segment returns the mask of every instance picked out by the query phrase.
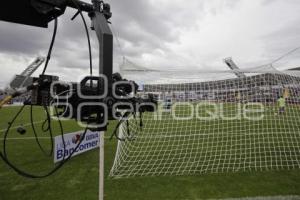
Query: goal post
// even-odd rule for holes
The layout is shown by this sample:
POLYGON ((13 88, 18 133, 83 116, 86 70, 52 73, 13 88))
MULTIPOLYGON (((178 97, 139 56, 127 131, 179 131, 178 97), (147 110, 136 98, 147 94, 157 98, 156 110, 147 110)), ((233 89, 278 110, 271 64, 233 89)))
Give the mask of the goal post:
POLYGON ((169 93, 168 98, 171 98, 171 113, 166 113, 159 110, 155 113, 147 113, 143 115, 143 126, 142 128, 134 117, 120 127, 119 136, 126 140, 118 142, 115 160, 109 176, 113 178, 121 178, 143 176, 199 175, 209 173, 217 173, 257 171, 300 169, 300 77, 295 73, 285 73, 270 70, 265 72, 260 71, 250 72, 244 72, 245 77, 236 77, 234 73, 225 72, 202 74, 204 78, 211 77, 210 80, 200 78, 195 82, 185 82, 178 80, 172 83, 148 84, 144 86, 144 93, 155 93, 160 102, 164 102, 164 94, 169 93), (283 103, 279 101, 280 97, 284 99, 283 103))

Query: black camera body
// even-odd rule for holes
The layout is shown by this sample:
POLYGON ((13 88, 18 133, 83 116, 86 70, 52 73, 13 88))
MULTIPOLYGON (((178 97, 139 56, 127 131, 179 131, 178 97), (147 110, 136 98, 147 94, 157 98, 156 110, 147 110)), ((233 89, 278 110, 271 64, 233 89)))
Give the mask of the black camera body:
POLYGON ((59 81, 59 77, 55 76, 47 75, 40 75, 40 77, 38 78, 33 78, 33 83, 37 83, 37 84, 31 92, 31 105, 38 105, 49 106, 50 104, 51 99, 50 88, 52 83, 56 81, 59 81))
POLYGON ((58 116, 63 118, 74 119, 83 123, 91 125, 92 129, 99 130, 106 130, 107 125, 109 120, 121 119, 124 112, 138 113, 151 112, 155 112, 157 105, 157 101, 154 97, 154 95, 148 94, 148 98, 141 98, 136 96, 138 88, 138 85, 133 81, 129 81, 122 78, 120 74, 117 73, 112 75, 112 86, 108 87, 106 78, 104 77, 87 76, 79 83, 62 83, 57 76, 42 75, 38 78, 34 78, 34 82, 38 83, 37 85, 32 91, 31 105, 56 107, 58 116))

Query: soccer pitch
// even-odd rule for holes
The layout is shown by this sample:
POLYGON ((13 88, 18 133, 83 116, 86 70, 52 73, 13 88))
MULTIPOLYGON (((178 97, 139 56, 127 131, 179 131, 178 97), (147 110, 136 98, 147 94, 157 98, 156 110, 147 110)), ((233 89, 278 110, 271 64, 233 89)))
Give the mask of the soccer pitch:
MULTIPOLYGON (((196 176, 173 176, 143 177, 123 179, 110 179, 108 175, 113 164, 117 143, 115 139, 111 141, 106 139, 105 144, 105 199, 117 200, 148 199, 160 199, 164 200, 171 199, 183 199, 187 200, 208 199, 240 198, 246 197, 300 195, 300 170, 295 169, 270 171, 259 171, 227 173, 203 174, 199 174, 196 176)), ((55 174, 45 179, 33 180, 20 177, 1 161, 0 164, 0 200, 20 199, 24 200, 47 199, 69 200, 98 199, 98 151, 94 150, 78 156, 69 161, 64 167, 55 174)), ((23 124, 27 129, 27 133, 24 135, 17 134, 16 129, 12 129, 7 143, 8 149, 8 155, 12 160, 17 165, 30 172, 35 173, 45 173, 53 167, 53 157, 45 157, 40 151, 33 138, 33 134, 30 127, 29 110, 27 107, 13 126, 14 127, 23 124)), ((276 125, 268 123, 283 116, 274 116, 274 108, 268 108, 266 116, 264 126, 269 127, 269 129, 288 132, 298 129, 296 122, 293 126, 288 127, 278 123, 276 125), (279 129, 283 126, 283 130, 279 129)), ((0 134, 1 138, 8 123, 17 111, 19 107, 8 107, 0 110, 0 134)), ((39 109, 34 109, 34 121, 36 124, 36 129, 40 130, 43 121, 45 117, 43 111, 39 109)), ((81 130, 75 121, 64 121, 63 124, 65 133, 81 130)), ((215 126, 214 122, 209 123, 205 122, 197 124, 200 127, 191 127, 189 128, 197 129, 201 127, 206 130, 215 126)), ((294 116, 295 110, 300 108, 296 106, 288 109, 293 109, 293 115, 289 116, 289 110, 287 110, 285 117, 292 121, 298 117, 294 116)), ((48 148, 50 143, 45 134, 39 134, 42 144, 45 144, 48 148)), ((106 134, 107 138, 111 135, 116 123, 112 121, 106 134)), ((53 127, 56 136, 60 134, 59 127, 57 122, 53 122, 53 127)), ((236 124, 233 122, 226 122, 228 130, 236 124)), ((2 138, 0 146, 2 149, 2 138)))
POLYGON ((218 173, 256 171, 282 170, 287 169, 299 169, 300 150, 299 131, 298 123, 299 117, 299 109, 297 105, 289 105, 285 114, 278 115, 278 107, 268 104, 249 103, 245 104, 239 103, 217 103, 209 102, 210 105, 204 102, 199 102, 199 104, 195 103, 174 104, 171 112, 166 113, 164 112, 159 116, 150 116, 155 114, 148 113, 144 118, 144 126, 142 130, 134 119, 130 120, 129 132, 126 125, 123 129, 123 137, 129 137, 128 141, 120 142, 118 146, 118 155, 112 171, 111 176, 118 178, 126 177, 149 176, 188 175, 196 175, 210 173, 218 173), (202 109, 194 109, 197 106, 202 109), (133 140, 129 139, 133 136, 133 140), (195 110, 200 114, 195 113, 195 110))

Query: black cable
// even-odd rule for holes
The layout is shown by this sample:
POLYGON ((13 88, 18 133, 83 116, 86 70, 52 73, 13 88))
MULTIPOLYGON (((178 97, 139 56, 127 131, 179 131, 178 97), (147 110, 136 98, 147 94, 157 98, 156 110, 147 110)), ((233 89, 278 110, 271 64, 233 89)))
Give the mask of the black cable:
POLYGON ((143 119, 143 112, 140 112, 140 126, 141 130, 142 130, 144 126, 143 119))
MULTIPOLYGON (((26 106, 24 105, 16 115, 13 119, 9 125, 9 126, 4 135, 3 146, 3 152, 4 153, 0 152, 0 156, 6 164, 12 168, 15 171, 22 176, 29 178, 37 179, 38 178, 44 178, 49 176, 53 174, 63 166, 66 162, 70 160, 70 159, 73 155, 78 149, 86 135, 88 129, 88 125, 86 128, 78 144, 75 148, 73 152, 69 155, 69 157, 65 159, 65 153, 63 156, 63 160, 54 168, 49 172, 43 175, 40 175, 30 174, 18 168, 8 159, 6 151, 6 142, 9 130, 10 130, 11 126, 13 123, 17 118, 24 108, 26 106)), ((65 143, 63 131, 63 128, 60 120, 59 119, 59 124, 60 124, 62 139, 63 141, 64 151, 66 146, 65 143)), ((58 115, 57 108, 55 106, 55 109, 58 117, 58 115)))
POLYGON ((49 127, 48 119, 45 119, 42 124, 42 128, 41 126, 43 132, 46 132, 50 130, 50 125, 49 127))
POLYGON ((44 75, 47 69, 49 62, 51 58, 52 50, 55 42, 57 31, 58 21, 56 17, 54 20, 54 28, 52 37, 48 52, 46 60, 42 74, 43 75, 44 75))
POLYGON ((46 110, 47 118, 43 123, 42 128, 44 132, 49 131, 50 135, 50 139, 51 147, 50 151, 48 154, 46 151, 42 146, 39 141, 38 135, 37 135, 35 127, 33 120, 33 107, 31 104, 30 109, 30 120, 32 129, 35 137, 36 143, 37 143, 39 148, 45 155, 45 156, 49 156, 49 157, 53 155, 53 148, 54 144, 53 141, 53 137, 51 125, 51 120, 50 115, 46 106, 44 106, 45 112, 46 110), (47 121, 48 125, 48 126, 45 130, 44 127, 44 123, 45 125, 47 121))
MULTIPOLYGON (((6 143, 8 135, 9 132, 12 125, 18 117, 26 105, 23 105, 21 108, 9 124, 9 125, 4 135, 3 144, 3 152, 4 153, 0 152, 0 156, 7 165, 9 166, 19 174, 25 177, 30 178, 40 178, 47 177, 48 175, 48 174, 47 174, 43 176, 33 175, 26 172, 18 168, 13 164, 10 162, 7 156, 6 147, 6 143)), ((60 121, 60 124, 62 136, 63 138, 63 130, 60 121)), ((53 170, 49 172, 51 173, 50 175, 52 174, 57 170, 53 170)), ((65 150, 65 146, 64 137, 63 139, 63 144, 65 150)))
MULTIPOLYGON (((8 133, 11 128, 11 126, 12 126, 14 122, 18 117, 21 113, 25 107, 25 105, 23 105, 19 110, 12 120, 8 123, 8 128, 7 128, 5 133, 4 134, 3 139, 4 137, 3 142, 3 153, 5 154, 6 154, 6 148, 4 148, 6 145, 6 140, 8 133)), ((2 152, 0 152, 1 155, 2 153, 2 152)))
MULTIPOLYGON (((83 22, 86 33, 88 44, 89 54, 90 70, 90 74, 92 77, 93 73, 93 70, 92 55, 91 45, 89 32, 88 29, 84 15, 83 16, 82 11, 80 7, 77 3, 76 1, 72 0, 71 0, 77 8, 79 14, 80 14, 82 21, 83 22)), ((77 15, 73 16, 76 17, 76 16, 77 15)), ((74 19, 73 17, 72 20, 74 19)))
MULTIPOLYGON (((86 135, 88 129, 89 119, 85 130, 79 142, 72 153, 65 160, 65 152, 63 156, 63 160, 59 164, 46 174, 42 175, 37 175, 28 173, 22 170, 16 166, 8 159, 6 145, 8 135, 12 125, 18 117, 23 110, 25 106, 24 104, 10 123, 4 135, 3 144, 3 152, 4 153, 0 152, 0 156, 6 164, 19 174, 25 177, 30 178, 43 178, 47 177, 51 175, 61 168, 67 161, 69 161, 73 154, 77 151, 86 135)), ((90 38, 88 28, 84 17, 79 6, 78 6, 76 1, 72 0, 72 1, 76 6, 81 17, 84 25, 87 37, 88 43, 89 54, 90 66, 90 74, 92 77, 93 71, 92 56, 92 52, 90 38)), ((52 39, 51 41, 42 75, 44 75, 47 69, 51 56, 56 37, 58 22, 57 17, 54 20, 54 27, 52 39)), ((51 124, 51 119, 48 112, 47 107, 44 106, 45 110, 47 114, 47 118, 44 122, 42 126, 43 131, 50 131, 50 136, 52 144, 51 155, 53 152, 53 137, 50 122, 51 124), (48 125, 45 129, 46 123, 48 123, 48 125)), ((43 152, 46 153, 39 142, 33 123, 33 116, 32 105, 31 107, 31 122, 34 134, 38 145, 43 152)), ((64 132, 61 121, 60 121, 57 110, 57 107, 55 107, 56 113, 58 117, 59 125, 61 130, 61 134, 63 143, 64 153, 66 148, 64 137, 64 132)), ((119 127, 121 123, 119 123, 117 127, 119 127)), ((124 114, 123 118, 126 116, 124 114)), ((115 136, 119 139, 117 135, 115 136)), ((125 114, 129 115, 130 113, 125 114)))
MULTIPOLYGON (((28 173, 22 170, 16 166, 9 160, 7 156, 6 145, 7 137, 12 125, 18 117, 23 110, 25 106, 24 104, 10 123, 4 135, 3 144, 3 152, 4 153, 0 152, 0 156, 6 164, 19 174, 25 177, 30 178, 43 178, 47 177, 51 175, 61 168, 72 156, 78 149, 86 135, 88 128, 88 123, 86 128, 78 144, 75 148, 73 152, 71 153, 67 159, 65 159, 65 153, 63 156, 63 160, 54 168, 49 172, 43 175, 37 175, 28 173)), ((90 74, 92 77, 93 71, 92 56, 92 52, 90 38, 88 28, 84 17, 82 13, 80 8, 74 0, 72 0, 76 6, 81 17, 84 25, 87 37, 88 43, 89 54, 90 66, 90 74)), ((51 56, 56 37, 57 31, 58 21, 56 17, 54 20, 54 28, 52 37, 47 56, 44 68, 42 74, 43 76, 47 69, 51 56)), ((43 122, 42 128, 44 132, 48 130, 50 131, 51 147, 52 145, 50 154, 53 155, 53 137, 51 127, 51 119, 47 109, 47 107, 43 106, 47 114, 47 119, 43 122), (48 123, 48 128, 44 128, 46 123, 48 123)), ((31 122, 33 131, 38 145, 43 153, 47 154, 45 150, 42 147, 38 139, 33 121, 33 116, 32 105, 31 107, 31 122)), ((60 127, 64 150, 65 152, 66 146, 64 138, 64 133, 62 125, 58 115, 57 109, 55 106, 56 114, 57 114, 60 127)))
POLYGON ((130 114, 127 112, 125 114, 124 112, 124 116, 123 114, 120 120, 114 130, 110 138, 110 140, 112 140, 114 136, 115 136, 117 140, 122 141, 123 141, 124 143, 125 139, 120 138, 117 133, 118 129, 120 126, 125 120, 124 121, 125 115, 126 115, 130 114))
POLYGON ((114 136, 117 140, 118 140, 123 142, 127 140, 124 139, 119 137, 117 133, 117 132, 119 128, 122 123, 126 122, 127 134, 128 137, 126 138, 130 141, 135 140, 130 138, 132 137, 130 131, 129 122, 127 118, 131 113, 132 112, 125 112, 122 116, 120 120, 114 130, 110 138, 111 141, 114 136))

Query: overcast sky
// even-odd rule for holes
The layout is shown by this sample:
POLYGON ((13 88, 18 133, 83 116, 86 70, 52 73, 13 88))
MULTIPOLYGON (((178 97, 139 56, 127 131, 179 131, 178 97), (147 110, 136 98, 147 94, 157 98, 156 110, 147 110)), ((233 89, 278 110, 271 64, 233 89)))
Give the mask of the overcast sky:
MULTIPOLYGON (((114 67, 117 72, 123 55, 136 64, 153 69, 160 69, 164 70, 171 69, 187 70, 204 69, 227 69, 222 62, 223 58, 232 57, 241 68, 247 68, 265 64, 300 45, 300 0, 190 0, 186 1, 180 0, 110 0, 113 16, 111 20, 115 34, 119 39, 122 50, 118 47, 115 39, 114 67)), ((42 56, 46 54, 52 33, 53 23, 49 24, 49 29, 44 29, 21 25, 0 22, 0 87, 4 87, 14 75, 19 73, 37 56, 42 56)), ((76 11, 68 8, 65 15, 59 18, 58 33, 51 62, 47 73, 59 75, 62 79, 75 81, 81 75, 88 74, 89 68, 87 43, 84 30, 79 17, 74 21, 69 20, 76 11)), ((295 52, 291 57, 276 65, 282 69, 300 66, 299 62, 294 58, 300 57, 300 52, 295 52)), ((94 34, 91 30, 93 46, 94 64, 95 73, 97 70, 98 45, 94 34)))

